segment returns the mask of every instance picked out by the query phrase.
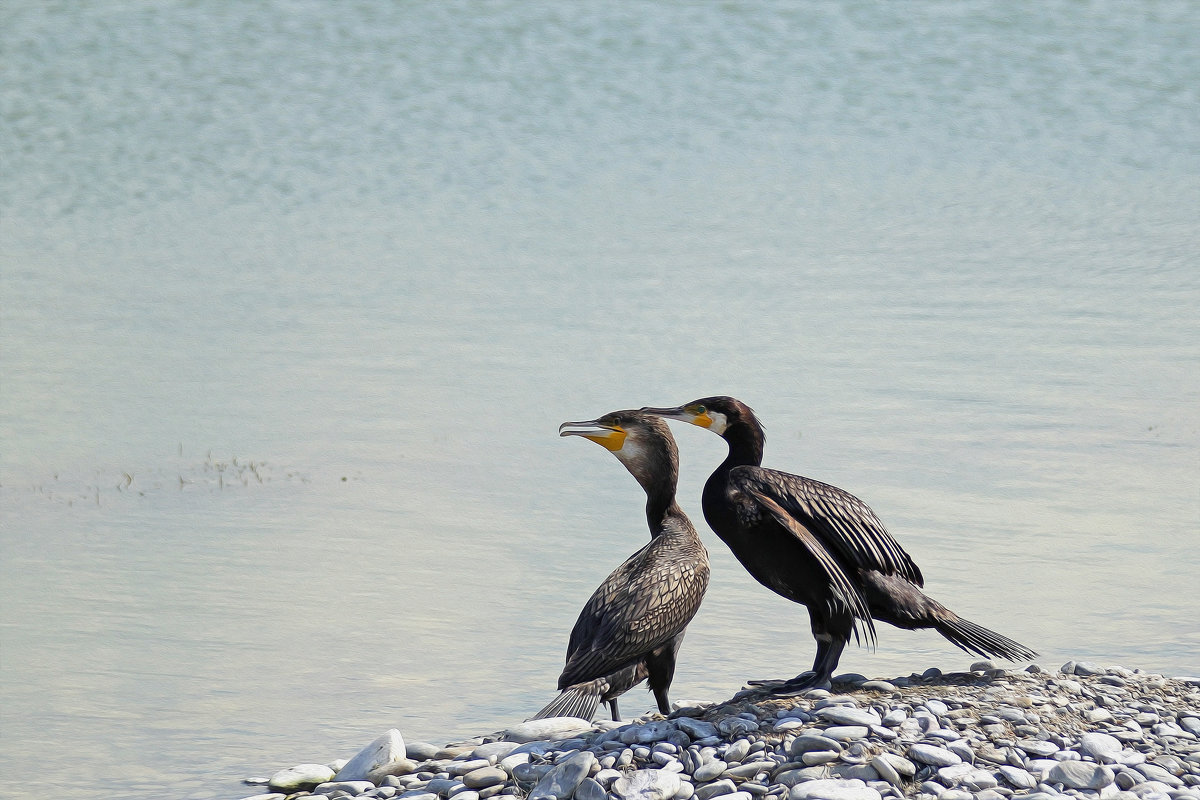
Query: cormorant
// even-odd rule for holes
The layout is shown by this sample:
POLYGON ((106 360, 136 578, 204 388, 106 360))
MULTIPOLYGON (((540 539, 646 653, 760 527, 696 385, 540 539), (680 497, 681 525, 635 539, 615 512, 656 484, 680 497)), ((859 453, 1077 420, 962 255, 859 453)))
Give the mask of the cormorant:
POLYGON ((701 503, 706 521, 755 579, 780 595, 808 607, 817 650, 811 673, 803 673, 785 684, 784 691, 827 686, 851 633, 871 644, 876 639, 872 618, 906 629, 933 628, 958 647, 969 652, 1015 660, 1037 656, 1030 648, 964 619, 920 591, 924 581, 919 568, 864 501, 839 488, 812 479, 761 467, 765 437, 760 423, 749 406, 729 396, 707 397, 676 408, 642 408, 644 412, 705 427, 727 441, 728 456, 706 482, 701 503))
POLYGON ((689 519, 675 501, 679 451, 666 423, 657 417, 632 410, 611 413, 592 421, 562 423, 559 436, 582 436, 605 447, 621 461, 647 493, 646 514, 652 540, 626 560, 603 581, 584 606, 571 633, 564 668, 557 684, 562 693, 533 718, 572 716, 591 719, 600 701, 607 703, 614 721, 620 721, 617 697, 646 678, 662 715, 669 714, 668 691, 685 630, 699 608, 709 581, 708 554, 689 519))

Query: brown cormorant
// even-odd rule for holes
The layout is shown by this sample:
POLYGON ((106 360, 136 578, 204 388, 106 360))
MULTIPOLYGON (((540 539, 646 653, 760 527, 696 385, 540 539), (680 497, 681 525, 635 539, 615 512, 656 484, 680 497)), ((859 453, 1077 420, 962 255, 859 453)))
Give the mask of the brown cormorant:
POLYGON ((668 692, 685 629, 699 608, 709 581, 708 555, 693 525, 677 503, 678 450, 666 423, 655 416, 633 411, 618 411, 592 421, 563 423, 560 436, 582 436, 605 447, 621 461, 647 493, 646 514, 652 540, 615 569, 594 592, 581 612, 570 635, 565 666, 557 684, 562 693, 533 718, 572 716, 591 719, 600 701, 609 705, 613 720, 620 721, 617 697, 647 678, 661 714, 669 714, 668 692))
POLYGON ((677 408, 645 408, 641 411, 701 426, 723 437, 729 446, 728 456, 706 482, 701 503, 707 522, 754 578, 776 593, 808 607, 817 649, 811 673, 803 673, 785 684, 787 691, 828 685, 850 633, 873 644, 875 637, 873 618, 904 629, 933 628, 958 647, 969 652, 1015 660, 1037 656, 1029 648, 960 617, 920 591, 924 581, 920 569, 863 501, 839 488, 808 478, 761 467, 765 437, 760 423, 750 408, 732 397, 720 396, 701 399, 677 408))

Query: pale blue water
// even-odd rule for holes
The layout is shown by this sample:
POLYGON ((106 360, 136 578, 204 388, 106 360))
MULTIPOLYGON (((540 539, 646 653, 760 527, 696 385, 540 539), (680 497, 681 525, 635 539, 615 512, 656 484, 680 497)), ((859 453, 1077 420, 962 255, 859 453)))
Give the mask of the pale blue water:
MULTIPOLYGON (((621 408, 733 393, 757 408, 768 427, 768 464, 839 484, 865 497, 924 568, 929 592, 963 614, 1041 650, 1046 667, 1077 657, 1177 674, 1200 673, 1200 317, 1200 11, 1191 3, 762 3, 6 3, 0 10, 0 484, 0 749, 8 778, 55 794, 82 782, 118 797, 237 798, 254 792, 237 781, 305 761, 345 757, 390 726, 436 743, 496 730, 533 712, 552 696, 568 631, 590 590, 645 537, 638 486, 601 448, 555 437, 557 424, 621 408)), ((674 698, 723 699, 749 678, 793 676, 812 661, 806 614, 751 582, 707 529, 714 583, 683 649, 674 698)), ((936 636, 884 630, 878 652, 848 651, 842 668, 886 677, 971 661, 936 636)), ((724 451, 715 436, 679 428, 683 505, 700 524, 699 488, 724 451)), ((622 703, 630 714, 652 705, 639 689, 622 703)))

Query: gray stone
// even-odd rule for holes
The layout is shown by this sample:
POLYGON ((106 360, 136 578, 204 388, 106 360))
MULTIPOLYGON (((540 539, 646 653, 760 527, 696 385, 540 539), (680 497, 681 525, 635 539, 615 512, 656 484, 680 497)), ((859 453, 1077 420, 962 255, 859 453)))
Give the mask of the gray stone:
POLYGON ((1016 746, 1032 756, 1044 757, 1048 757, 1059 751, 1059 747, 1053 743, 1045 740, 1023 739, 1016 742, 1016 746))
POLYGON ((995 776, 989 772, 974 767, 962 780, 963 785, 972 792, 980 792, 993 789, 997 787, 999 782, 995 776))
POLYGON ((284 800, 288 795, 281 793, 269 793, 267 794, 260 794, 240 799, 242 800, 284 800))
POLYGON ((719 735, 717 729, 711 722, 684 717, 674 720, 675 726, 693 739, 702 739, 719 735))
POLYGON ((726 795, 735 791, 736 787, 734 783, 731 779, 725 779, 696 788, 695 797, 699 800, 710 800, 710 798, 726 795))
MULTIPOLYGON (((338 792, 344 792, 353 797, 368 792, 376 788, 375 785, 365 780, 359 780, 335 781, 337 780, 320 784, 312 790, 313 794, 329 795, 338 792)), ((436 798, 436 795, 430 794, 430 797, 436 798)))
POLYGON ((917 743, 910 746, 908 756, 915 761, 941 767, 962 763, 962 759, 956 754, 944 748, 924 743, 917 743))
POLYGON ((683 779, 680 784, 680 788, 674 796, 674 800, 691 800, 695 793, 695 788, 693 784, 683 779))
POLYGON ((719 732, 727 737, 732 737, 739 736, 759 730, 759 723, 740 717, 733 716, 724 718, 718 721, 717 726, 719 732))
POLYGON ((478 790, 508 781, 508 774, 502 768, 491 766, 486 766, 471 771, 462 776, 462 782, 467 788, 478 790))
POLYGON ((934 699, 925 700, 924 706, 929 712, 939 717, 943 716, 949 711, 949 707, 944 702, 934 699))
POLYGON ((1075 662, 1073 673, 1077 675, 1092 676, 1097 676, 1104 675, 1107 671, 1103 668, 1091 662, 1075 662))
POLYGON ((474 759, 483 759, 488 761, 493 764, 510 754, 518 745, 518 743, 509 741, 498 741, 485 744, 481 744, 472 751, 471 756, 474 759))
POLYGON ((953 788, 960 785, 968 774, 976 769, 971 765, 964 763, 959 763, 938 768, 937 773, 937 780, 945 786, 953 788))
POLYGON ((319 764, 302 764, 276 772, 268 781, 269 787, 274 790, 289 793, 311 788, 319 784, 331 781, 336 773, 327 766, 319 764))
POLYGON ((998 767, 998 771, 1005 780, 1014 787, 1020 789, 1033 789, 1037 784, 1037 779, 1027 771, 1021 768, 1009 765, 1002 765, 998 767))
POLYGON ((613 794, 621 800, 671 800, 680 789, 681 779, 677 773, 664 770, 647 769, 636 771, 628 776, 620 778, 613 782, 611 789, 613 794))
POLYGON ((504 732, 503 738, 508 741, 521 743, 562 739, 593 729, 591 721, 573 717, 554 717, 527 721, 511 727, 504 732))
POLYGON ((511 774, 514 779, 523 783, 538 783, 554 766, 550 764, 540 764, 524 763, 516 765, 513 769, 511 774))
POLYGON ((795 738, 792 743, 789 751, 792 756, 799 756, 806 752, 815 751, 830 751, 839 752, 843 749, 840 743, 826 736, 814 735, 802 735, 795 738))
POLYGON ((1080 752, 1090 756, 1097 761, 1103 762, 1116 760, 1116 756, 1123 750, 1123 746, 1119 740, 1107 734, 1096 732, 1086 732, 1080 737, 1079 746, 1080 752))
POLYGON ((470 772, 490 766, 488 759, 464 759, 449 762, 444 766, 444 771, 455 777, 460 777, 470 772))
POLYGON ((554 797, 558 800, 568 800, 573 794, 576 788, 583 779, 588 776, 593 767, 597 766, 595 755, 589 751, 580 751, 555 764, 538 782, 528 796, 528 800, 548 800, 554 797))
POLYGON ((443 797, 447 797, 456 790, 462 790, 464 786, 463 782, 457 779, 441 778, 436 778, 427 782, 424 788, 426 791, 431 792, 443 797))
POLYGON ((396 729, 390 729, 356 754, 341 768, 333 778, 334 782, 357 781, 365 781, 370 772, 393 762, 406 759, 406 748, 400 732, 396 729))
POLYGON ((749 754, 751 744, 748 739, 740 739, 731 743, 726 749, 724 756, 724 760, 731 763, 740 762, 749 754))
POLYGON ((1098 790, 1114 782, 1115 775, 1111 768, 1106 766, 1084 761, 1063 761, 1055 765, 1048 773, 1047 780, 1051 783, 1060 783, 1070 788, 1098 790))
POLYGON ((1143 763, 1133 767, 1150 781, 1155 781, 1163 783, 1172 788, 1179 788, 1183 786, 1183 782, 1181 780, 1166 769, 1154 763, 1143 763))
POLYGON ((804 765, 809 767, 821 765, 833 762, 838 760, 840 754, 836 751, 809 751, 801 754, 801 761, 804 765))
POLYGON ((829 727, 824 730, 824 736, 837 741, 851 741, 864 738, 868 735, 869 730, 866 726, 852 725, 847 726, 837 726, 829 727))
POLYGON ((607 800, 608 795, 606 791, 597 780, 587 777, 582 780, 575 790, 574 795, 574 800, 607 800))
POLYGON ((1195 735, 1200 737, 1200 718, 1193 716, 1186 716, 1179 719, 1179 724, 1182 729, 1195 735))
POLYGON ((834 705, 819 709, 814 712, 818 718, 837 725, 850 726, 865 726, 882 724, 882 719, 875 712, 851 706, 841 705, 834 705))
POLYGON ((846 779, 856 779, 861 780, 867 783, 880 780, 880 775, 876 769, 872 766, 867 764, 838 764, 831 769, 831 777, 846 779))
POLYGON ((939 796, 940 800, 972 800, 973 795, 969 791, 958 789, 948 789, 939 796))
POLYGON ((863 781, 855 779, 820 779, 794 785, 789 791, 788 800, 881 800, 881 796, 878 790, 868 786, 863 781))
POLYGON ((899 775, 905 778, 911 778, 915 776, 917 769, 916 765, 908 759, 894 753, 888 752, 883 752, 878 757, 889 762, 899 775))
POLYGON ((675 725, 670 721, 662 720, 639 725, 631 725, 621 730, 619 740, 626 744, 643 744, 659 742, 667 739, 676 729, 675 725))
POLYGON ((868 680, 861 685, 862 690, 886 692, 893 692, 897 690, 897 686, 889 681, 879 680, 868 680))
POLYGON ((728 765, 724 760, 715 759, 700 766, 693 772, 693 778, 699 782, 708 782, 723 775, 728 765))
POLYGON ((902 780, 898 772, 889 760, 878 755, 871 760, 870 764, 875 770, 878 775, 889 783, 895 786, 901 785, 902 780))
POLYGON ((368 773, 366 779, 379 786, 387 777, 407 775, 416 769, 416 763, 408 759, 400 759, 381 766, 373 770, 368 773))
POLYGON ((774 762, 764 761, 759 760, 744 763, 739 765, 729 767, 725 773, 731 777, 745 780, 751 778, 760 773, 764 772, 769 773, 775 766, 774 762))
POLYGON ((499 762, 498 766, 510 774, 512 774, 515 768, 519 765, 524 764, 528 764, 530 760, 530 754, 526 752, 521 753, 513 753, 505 757, 499 762))
POLYGON ((891 709, 882 719, 882 725, 889 727, 897 727, 907 719, 908 715, 906 711, 902 709, 891 709))
POLYGON ((406 756, 411 759, 419 762, 433 759, 441 748, 426 742, 420 741, 406 742, 406 756))

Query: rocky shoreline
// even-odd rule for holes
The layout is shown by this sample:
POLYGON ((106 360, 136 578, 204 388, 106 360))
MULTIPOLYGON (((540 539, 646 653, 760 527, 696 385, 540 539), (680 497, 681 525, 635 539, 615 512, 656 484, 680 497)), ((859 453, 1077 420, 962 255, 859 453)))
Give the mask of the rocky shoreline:
POLYGON ((997 669, 991 662, 976 662, 969 672, 943 674, 937 670, 892 680, 870 680, 858 675, 837 676, 832 691, 813 690, 791 697, 772 695, 769 687, 748 687, 725 703, 685 705, 665 720, 656 714, 625 723, 560 718, 525 722, 499 733, 441 747, 418 742, 405 744, 399 731, 389 731, 347 762, 290 767, 267 779, 246 781, 270 790, 244 800, 375 798, 382 800, 504 800, 508 796, 530 800, 877 800, 891 797, 936 800, 1049 800, 1065 796, 1109 800, 1200 800, 1200 678, 1169 678, 1136 670, 1069 662, 1057 671, 997 669))

